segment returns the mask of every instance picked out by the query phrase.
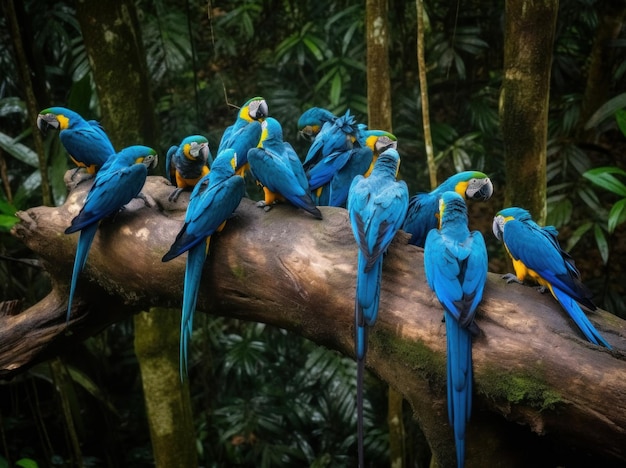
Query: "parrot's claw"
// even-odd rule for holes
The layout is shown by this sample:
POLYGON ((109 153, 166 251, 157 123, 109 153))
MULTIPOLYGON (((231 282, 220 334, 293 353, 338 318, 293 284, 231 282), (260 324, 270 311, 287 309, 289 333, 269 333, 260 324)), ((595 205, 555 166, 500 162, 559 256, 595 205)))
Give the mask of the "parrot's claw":
POLYGON ((145 206, 152 208, 156 207, 157 205, 155 201, 151 196, 143 194, 141 191, 137 196, 137 198, 139 198, 144 201, 145 206))
POLYGON ((168 200, 168 201, 172 202, 176 202, 183 190, 182 188, 177 188, 169 195, 168 200))
POLYGON ((523 281, 520 281, 515 274, 511 273, 507 273, 507 274, 501 276, 502 279, 506 280, 506 283, 509 284, 513 282, 520 284, 523 284, 523 281))
POLYGON ((542 294, 546 293, 546 292, 548 289, 544 286, 538 286, 536 289, 542 294))
POLYGON ((257 202, 256 206, 264 209, 265 212, 268 212, 270 209, 271 211, 272 206, 271 204, 267 204, 264 200, 259 200, 261 201, 257 202))

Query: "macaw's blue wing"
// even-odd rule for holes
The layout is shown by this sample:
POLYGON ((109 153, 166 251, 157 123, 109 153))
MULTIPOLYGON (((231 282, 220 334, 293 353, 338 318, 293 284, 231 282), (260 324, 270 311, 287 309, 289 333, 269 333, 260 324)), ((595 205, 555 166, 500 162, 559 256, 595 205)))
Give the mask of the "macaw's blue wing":
POLYGON ((471 415, 472 395, 472 335, 478 334, 478 328, 474 323, 476 309, 482 299, 484 287, 487 278, 488 264, 486 247, 482 235, 477 232, 470 233, 467 227, 467 211, 464 200, 455 192, 445 192, 442 196, 440 206, 441 228, 431 230, 427 236, 424 248, 424 264, 426 277, 429 287, 433 290, 444 309, 447 345, 447 393, 449 422, 454 431, 458 466, 464 466, 466 425, 471 415))
POLYGON ((468 200, 484 201, 490 198, 493 192, 493 186, 491 180, 484 173, 477 171, 464 171, 451 176, 430 192, 418 193, 411 198, 404 225, 402 229, 411 235, 409 243, 423 248, 427 233, 438 226, 438 201, 442 194, 449 191, 458 193, 463 199, 468 200))
POLYGON ((322 158, 318 163, 311 167, 309 169, 306 173, 310 189, 314 190, 330 182, 334 176, 340 169, 344 167, 349 160, 351 155, 352 147, 351 147, 343 151, 335 151, 322 158))
POLYGON ((174 154, 178 151, 179 147, 174 145, 168 149, 166 154, 165 171, 165 175, 167 179, 170 183, 175 184, 176 182, 176 168, 174 164, 174 154))
POLYGON ((181 380, 187 374, 188 356, 188 349, 191 338, 193 325, 193 317, 196 307, 203 267, 208 253, 211 236, 222 229, 239 204, 245 193, 245 183, 243 177, 235 174, 236 157, 232 148, 219 153, 213 164, 211 172, 194 187, 187 210, 184 224, 171 247, 162 259, 164 263, 188 251, 185 274, 181 323, 180 360, 181 380))
POLYGON ((64 107, 51 107, 41 111, 37 119, 37 125, 44 132, 49 128, 54 128, 60 130, 59 137, 62 144, 77 167, 85 167, 88 173, 93 175, 110 157, 116 153, 106 133, 97 121, 87 121, 77 113, 64 107))
POLYGON ((249 169, 249 164, 247 156, 249 149, 256 148, 260 140, 262 132, 262 127, 261 123, 257 121, 252 121, 237 132, 237 135, 230 139, 233 140, 223 146, 233 149, 237 156, 237 166, 235 169, 237 174, 244 176, 249 169))
POLYGON ((514 265, 518 278, 528 278, 549 289, 552 294, 567 312, 590 342, 610 348, 610 346, 593 325, 577 303, 581 303, 593 310, 595 306, 591 300, 591 293, 580 279, 580 275, 574 264, 573 259, 561 249, 553 231, 543 229, 533 222, 520 221, 516 219, 511 219, 504 224, 504 229, 501 237, 509 254, 513 260, 514 265))
POLYGON ((266 148, 251 149, 248 153, 248 159, 251 165, 251 169, 257 179, 263 187, 266 194, 265 205, 270 206, 274 201, 271 196, 269 198, 267 191, 278 195, 288 201, 295 206, 299 207, 310 213, 316 218, 321 219, 322 217, 321 213, 312 200, 310 194, 306 188, 302 186, 289 161, 282 156, 266 148))
POLYGON ((147 176, 149 166, 156 166, 158 159, 154 150, 143 146, 134 146, 125 149, 108 160, 97 174, 93 185, 88 193, 83 206, 79 213, 71 222, 65 233, 69 234, 80 231, 69 294, 67 320, 69 321, 73 300, 78 278, 83 269, 99 224, 101 220, 116 213, 126 204, 139 195, 147 176))
POLYGON ((409 243, 420 247, 424 247, 426 238, 430 230, 437 228, 438 224, 438 196, 425 192, 414 194, 410 199, 406 216, 402 229, 411 235, 409 243))
POLYGON ((347 204, 351 225, 356 242, 359 248, 357 265, 355 307, 355 353, 357 361, 357 417, 359 466, 364 466, 363 453, 363 377, 367 346, 369 328, 375 324, 378 314, 382 273, 383 255, 402 224, 408 203, 408 190, 404 181, 395 181, 400 159, 396 149, 392 149, 380 155, 370 176, 366 178, 361 175, 355 177, 350 187, 347 204))
POLYGON ((346 203, 350 186, 356 176, 365 174, 370 167, 373 155, 371 149, 364 147, 354 147, 348 161, 333 177, 329 185, 328 190, 329 192, 327 206, 344 207, 346 203))

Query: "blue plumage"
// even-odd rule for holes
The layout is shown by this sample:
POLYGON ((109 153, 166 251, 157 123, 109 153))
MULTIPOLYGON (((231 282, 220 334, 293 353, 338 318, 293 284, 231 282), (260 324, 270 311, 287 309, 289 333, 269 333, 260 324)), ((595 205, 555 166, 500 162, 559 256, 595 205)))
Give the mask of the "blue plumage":
POLYGON ((405 182, 396 180, 400 160, 398 152, 394 149, 389 149, 380 155, 370 176, 366 178, 361 175, 355 177, 350 188, 347 205, 352 228, 358 247, 355 307, 355 351, 357 362, 357 392, 358 416, 359 466, 363 466, 362 380, 367 349, 367 340, 368 328, 374 325, 378 315, 382 272, 383 256, 403 221, 408 204, 408 190, 405 182))
POLYGON ((188 350, 192 332, 193 320, 204 262, 208 253, 211 236, 222 229, 239 204, 245 193, 245 183, 243 177, 235 174, 237 154, 231 149, 226 149, 218 154, 212 165, 211 172, 200 180, 193 189, 185 217, 185 222, 169 250, 162 259, 163 262, 169 261, 185 252, 188 252, 186 265, 181 322, 180 363, 181 380, 187 374, 188 350))
POLYGON ((165 169, 168 180, 177 186, 169 197, 169 201, 176 201, 181 193, 186 189, 191 189, 196 185, 198 181, 208 173, 210 169, 209 165, 212 159, 207 138, 201 135, 191 135, 184 138, 178 146, 171 146, 167 152, 165 169))
POLYGON ((255 97, 248 100, 240 109, 234 123, 225 129, 218 148, 218 153, 230 148, 234 150, 237 155, 237 162, 236 173, 244 177, 249 167, 247 156, 248 150, 257 147, 262 133, 261 123, 268 115, 268 106, 266 101, 261 97, 255 97))
POLYGON ((430 192, 418 193, 411 197, 405 221, 402 229, 411 235, 409 243, 423 248, 426 237, 430 230, 438 227, 438 201, 441 194, 447 191, 453 191, 459 194, 466 200, 486 200, 490 198, 493 192, 493 186, 486 174, 478 171, 465 171, 452 176, 430 192))
POLYGON ((136 145, 124 149, 107 160, 96 175, 94 183, 87 195, 83 207, 64 233, 69 234, 80 231, 77 247, 68 301, 67 320, 69 321, 77 280, 84 267, 87 256, 101 220, 116 213, 126 204, 139 195, 147 176, 148 168, 156 166, 158 158, 154 150, 144 146, 136 145))
POLYGON ((580 274, 571 256, 561 248, 557 238, 558 231, 553 226, 541 227, 533 221, 528 210, 516 207, 511 207, 499 211, 494 218, 493 227, 494 236, 503 242, 506 250, 513 262, 515 274, 504 275, 508 282, 530 280, 549 290, 578 326, 589 342, 611 349, 609 344, 594 327, 580 307, 579 303, 592 310, 596 309, 588 289, 581 281, 580 274))
POLYGON ((37 118, 37 125, 44 133, 49 128, 58 129, 60 141, 78 168, 86 168, 88 174, 93 175, 106 162, 108 158, 116 153, 113 146, 105 132, 98 122, 92 120, 87 121, 74 111, 63 107, 51 107, 41 111, 37 118))
POLYGON ((427 235, 424 248, 424 263, 427 282, 444 308, 447 346, 447 393, 449 422, 454 430, 458 467, 464 466, 466 424, 470 419, 472 399, 472 335, 479 333, 474 321, 477 307, 482 299, 488 271, 488 257, 483 236, 477 231, 470 232, 468 228, 467 208, 463 197, 455 192, 447 191, 440 195, 439 208, 440 228, 431 230, 427 235))
POLYGON ((258 182, 263 188, 265 196, 263 200, 259 202, 259 206, 263 206, 268 211, 277 200, 285 200, 296 206, 305 210, 320 220, 323 216, 311 198, 307 179, 301 162, 292 146, 287 142, 283 141, 282 127, 276 119, 269 117, 263 123, 263 133, 261 139, 260 147, 251 149, 248 154, 251 170, 258 182))

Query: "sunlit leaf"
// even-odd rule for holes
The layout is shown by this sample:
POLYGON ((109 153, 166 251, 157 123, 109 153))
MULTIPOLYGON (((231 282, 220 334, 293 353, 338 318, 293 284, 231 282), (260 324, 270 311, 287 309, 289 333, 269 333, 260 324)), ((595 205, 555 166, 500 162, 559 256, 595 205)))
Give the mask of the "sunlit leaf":
POLYGON ((608 225, 608 231, 611 235, 617 226, 622 223, 626 220, 626 198, 624 198, 615 203, 611 209, 609 214, 608 225))
POLYGON ((618 111, 626 108, 626 93, 622 93, 610 99, 597 109, 589 119, 585 126, 585 130, 588 130, 598 126, 601 123, 608 118, 611 117, 618 111))
POLYGON ((615 116, 618 126, 623 135, 626 136, 626 109, 620 109, 616 111, 615 116))
POLYGON ((582 237, 584 235, 594 226, 593 222, 589 221, 582 224, 572 233, 568 240, 566 248, 569 251, 573 249, 574 247, 582 237))
POLYGON ((594 225, 594 235, 598 249, 600 253, 604 265, 608 262, 609 254, 609 249, 608 242, 606 238, 605 234, 601 227, 597 224, 594 225))
POLYGON ((626 185, 616 178, 613 174, 617 174, 626 176, 626 171, 616 167, 601 167, 587 171, 582 175, 593 183, 603 188, 623 197, 626 197, 626 185))
POLYGON ((28 165, 35 168, 39 168, 39 161, 36 152, 24 145, 16 142, 14 138, 4 133, 0 132, 0 148, 8 153, 15 158, 28 165))

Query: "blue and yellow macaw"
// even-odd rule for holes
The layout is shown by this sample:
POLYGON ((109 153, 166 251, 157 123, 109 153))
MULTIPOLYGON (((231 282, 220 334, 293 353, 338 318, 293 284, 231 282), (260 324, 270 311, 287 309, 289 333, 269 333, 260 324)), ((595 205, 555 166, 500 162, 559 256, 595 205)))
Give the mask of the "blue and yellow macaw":
POLYGON ((363 403, 362 399, 364 363, 366 358, 368 329, 375 324, 378 314, 382 274, 383 256, 404 219, 409 197, 406 182, 396 180, 400 159, 398 152, 392 148, 385 151, 379 156, 370 176, 366 178, 361 175, 355 177, 350 187, 347 205, 353 233, 359 248, 357 266, 355 308, 355 352, 357 363, 357 409, 359 456, 359 466, 363 466, 363 403))
POLYGON ((166 161, 166 176, 171 183, 175 184, 177 188, 168 197, 169 201, 176 201, 181 193, 186 189, 192 189, 200 179, 209 173, 209 163, 212 159, 207 138, 201 135, 191 135, 184 138, 179 146, 171 146, 167 152, 166 161))
POLYGON ((286 201, 308 212, 318 219, 322 219, 322 215, 311 198, 307 179, 301 161, 292 146, 287 142, 283 141, 282 127, 276 119, 269 117, 263 123, 263 133, 258 148, 251 149, 248 154, 251 170, 259 185, 263 186, 264 198, 257 205, 269 210, 276 201, 286 201))
POLYGON ((58 129, 60 141, 77 167, 77 169, 86 168, 87 173, 92 176, 102 167, 109 157, 116 153, 107 135, 99 123, 93 120, 85 121, 78 113, 63 107, 51 107, 41 111, 37 118, 37 126, 44 133, 50 128, 58 129))
POLYGON ((355 144, 359 145, 362 138, 363 127, 356 122, 348 109, 344 116, 335 119, 331 122, 325 123, 315 138, 308 151, 303 164, 309 183, 311 191, 315 193, 317 189, 329 183, 334 175, 348 162, 355 144))
POLYGON ((326 185, 321 192, 319 205, 324 205, 340 207, 345 206, 350 185, 356 175, 362 175, 368 177, 379 154, 390 148, 397 149, 397 140, 395 136, 388 132, 380 130, 364 130, 361 144, 355 145, 346 164, 334 174, 329 184, 326 185))
POLYGON ((148 169, 157 165, 159 158, 153 149, 145 146, 138 145, 128 147, 108 159, 96 174, 94 183, 87 195, 84 204, 79 213, 71 222, 65 233, 70 234, 80 230, 71 282, 67 313, 67 321, 69 321, 77 280, 85 265, 89 251, 101 220, 116 213, 134 198, 139 196, 147 177, 148 169))
POLYGON ((488 271, 488 258, 485 242, 481 233, 477 231, 469 232, 467 209, 464 198, 456 192, 449 191, 441 194, 439 201, 439 213, 440 227, 429 232, 426 239, 424 249, 424 259, 425 273, 428 284, 435 293, 444 310, 444 319, 446 327, 447 353, 447 394, 449 422, 454 432, 457 456, 457 467, 464 467, 466 424, 471 416, 472 396, 472 337, 478 334, 479 330, 474 321, 477 307, 482 299, 488 271))
POLYGON ((465 171, 452 176, 430 192, 417 193, 410 200, 407 215, 402 229, 411 235, 409 243, 423 248, 427 234, 430 230, 438 227, 438 201, 442 193, 449 191, 454 191, 459 194, 466 200, 484 201, 489 199, 493 193, 493 184, 486 174, 478 171, 465 171))
POLYGON ((503 242, 506 251, 512 260, 515 273, 502 276, 508 283, 515 281, 521 283, 526 279, 538 284, 543 289, 547 289, 564 308, 590 342, 611 349, 609 344, 596 329, 579 306, 581 304, 593 311, 597 308, 591 299, 591 293, 581 280, 580 273, 570 255, 561 248, 558 239, 558 231, 553 226, 541 227, 535 223, 527 210, 515 206, 499 211, 493 219, 493 232, 496 238, 503 242))
POLYGON ((301 114, 297 124, 299 132, 305 139, 312 141, 321 130, 324 124, 328 122, 332 123, 337 117, 331 112, 323 108, 317 107, 312 107, 301 114))
POLYGON ((188 349, 192 334, 193 320, 203 267, 208 254, 211 237, 215 232, 220 232, 224 227, 227 220, 238 206, 245 193, 245 183, 243 177, 235 173, 237 154, 231 149, 227 149, 218 154, 212 165, 210 173, 201 179, 192 191, 184 223, 169 251, 163 256, 162 261, 166 262, 188 251, 185 274, 181 323, 180 354, 180 366, 181 380, 187 373, 188 349))
POLYGON ((234 149, 237 156, 237 163, 236 174, 244 176, 249 168, 247 157, 248 150, 258 146, 262 131, 260 123, 268 116, 268 106, 266 101, 261 97, 254 97, 246 102, 240 109, 234 124, 225 129, 218 148, 218 153, 228 148, 234 149))

